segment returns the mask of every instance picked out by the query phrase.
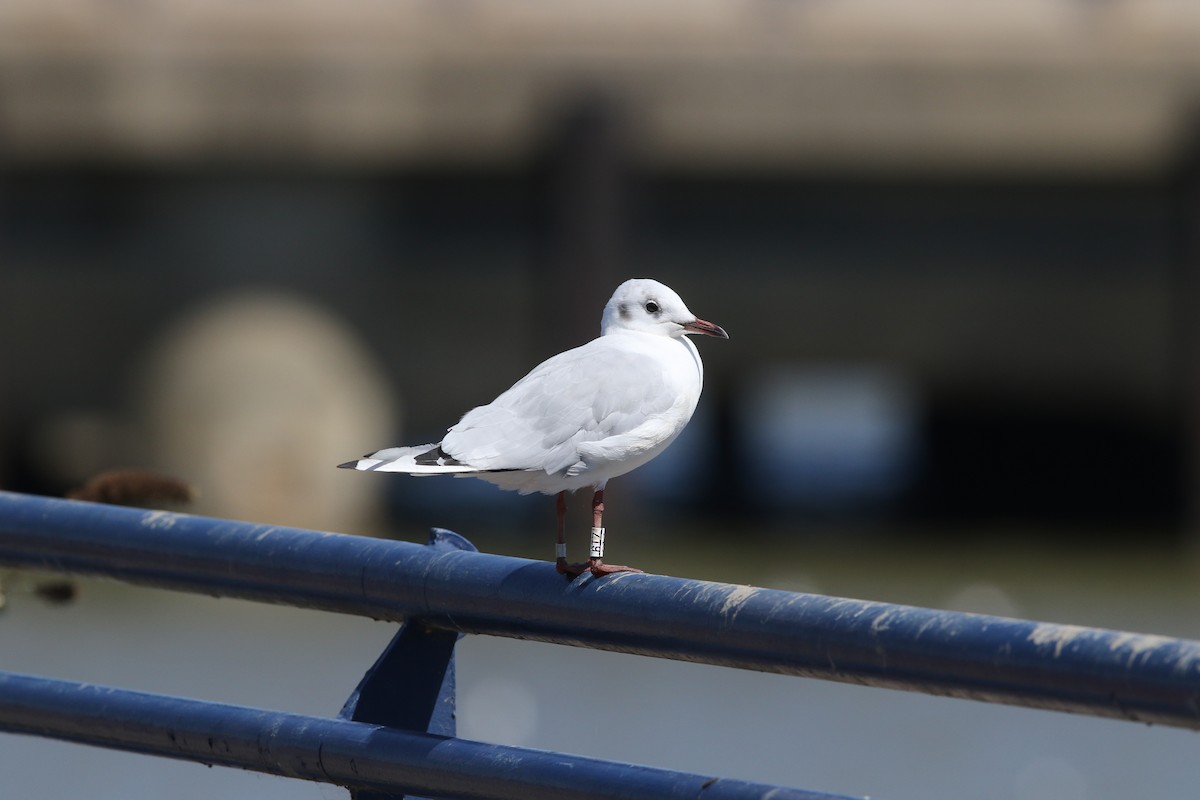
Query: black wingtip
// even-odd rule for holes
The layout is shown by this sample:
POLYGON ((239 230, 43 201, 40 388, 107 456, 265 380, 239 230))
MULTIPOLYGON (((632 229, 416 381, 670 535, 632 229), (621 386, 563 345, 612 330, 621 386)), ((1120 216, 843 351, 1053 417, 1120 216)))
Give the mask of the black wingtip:
POLYGON ((356 460, 350 461, 337 465, 337 468, 346 469, 356 469, 359 462, 356 458, 356 460))

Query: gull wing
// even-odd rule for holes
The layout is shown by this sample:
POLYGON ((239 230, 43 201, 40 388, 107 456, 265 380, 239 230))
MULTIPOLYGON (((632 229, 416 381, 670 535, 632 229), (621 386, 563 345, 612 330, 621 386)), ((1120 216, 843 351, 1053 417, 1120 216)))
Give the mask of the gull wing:
POLYGON ((548 359, 489 404, 469 411, 446 435, 441 448, 459 462, 481 470, 541 470, 551 474, 568 470, 585 458, 623 458, 659 443, 674 433, 674 426, 665 418, 681 401, 666 382, 661 362, 653 356, 610 335, 548 359))

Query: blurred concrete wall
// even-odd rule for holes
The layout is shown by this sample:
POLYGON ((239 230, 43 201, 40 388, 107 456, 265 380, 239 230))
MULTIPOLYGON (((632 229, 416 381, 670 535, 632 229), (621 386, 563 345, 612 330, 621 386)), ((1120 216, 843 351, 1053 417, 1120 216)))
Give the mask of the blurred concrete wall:
POLYGON ((688 170, 734 165, 772 170, 815 165, 865 170, 1029 169, 1120 170, 1143 168, 1162 159, 1176 134, 1177 112, 1190 101, 1200 69, 1200 7, 1162 0, 1030 0, 993 6, 944 0, 820 2, 713 0, 683 3, 394 2, 324 3, 144 2, 123 6, 77 0, 51 4, 14 0, 0 6, 0 98, 6 152, 15 158, 121 157, 144 161, 197 157, 316 158, 338 162, 439 160, 502 161, 529 152, 544 118, 577 83, 603 83, 635 108, 641 134, 639 156, 688 170))

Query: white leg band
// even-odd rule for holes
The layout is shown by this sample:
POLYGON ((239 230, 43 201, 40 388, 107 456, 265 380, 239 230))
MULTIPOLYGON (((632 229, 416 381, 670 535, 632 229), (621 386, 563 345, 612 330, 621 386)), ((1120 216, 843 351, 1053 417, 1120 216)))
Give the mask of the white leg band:
POLYGON ((605 530, 603 527, 599 528, 593 527, 591 530, 591 537, 589 555, 592 558, 602 558, 604 553, 604 546, 605 530))
POLYGON ((566 559, 566 543, 556 543, 556 559, 566 559))

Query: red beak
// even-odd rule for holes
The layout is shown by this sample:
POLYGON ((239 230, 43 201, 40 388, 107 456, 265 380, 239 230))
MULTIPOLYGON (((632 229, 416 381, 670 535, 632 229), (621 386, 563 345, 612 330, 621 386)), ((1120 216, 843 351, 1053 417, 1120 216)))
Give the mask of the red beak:
POLYGON ((696 319, 683 325, 684 330, 688 333, 693 333, 725 339, 729 338, 728 334, 719 326, 713 323, 700 319, 696 319))

